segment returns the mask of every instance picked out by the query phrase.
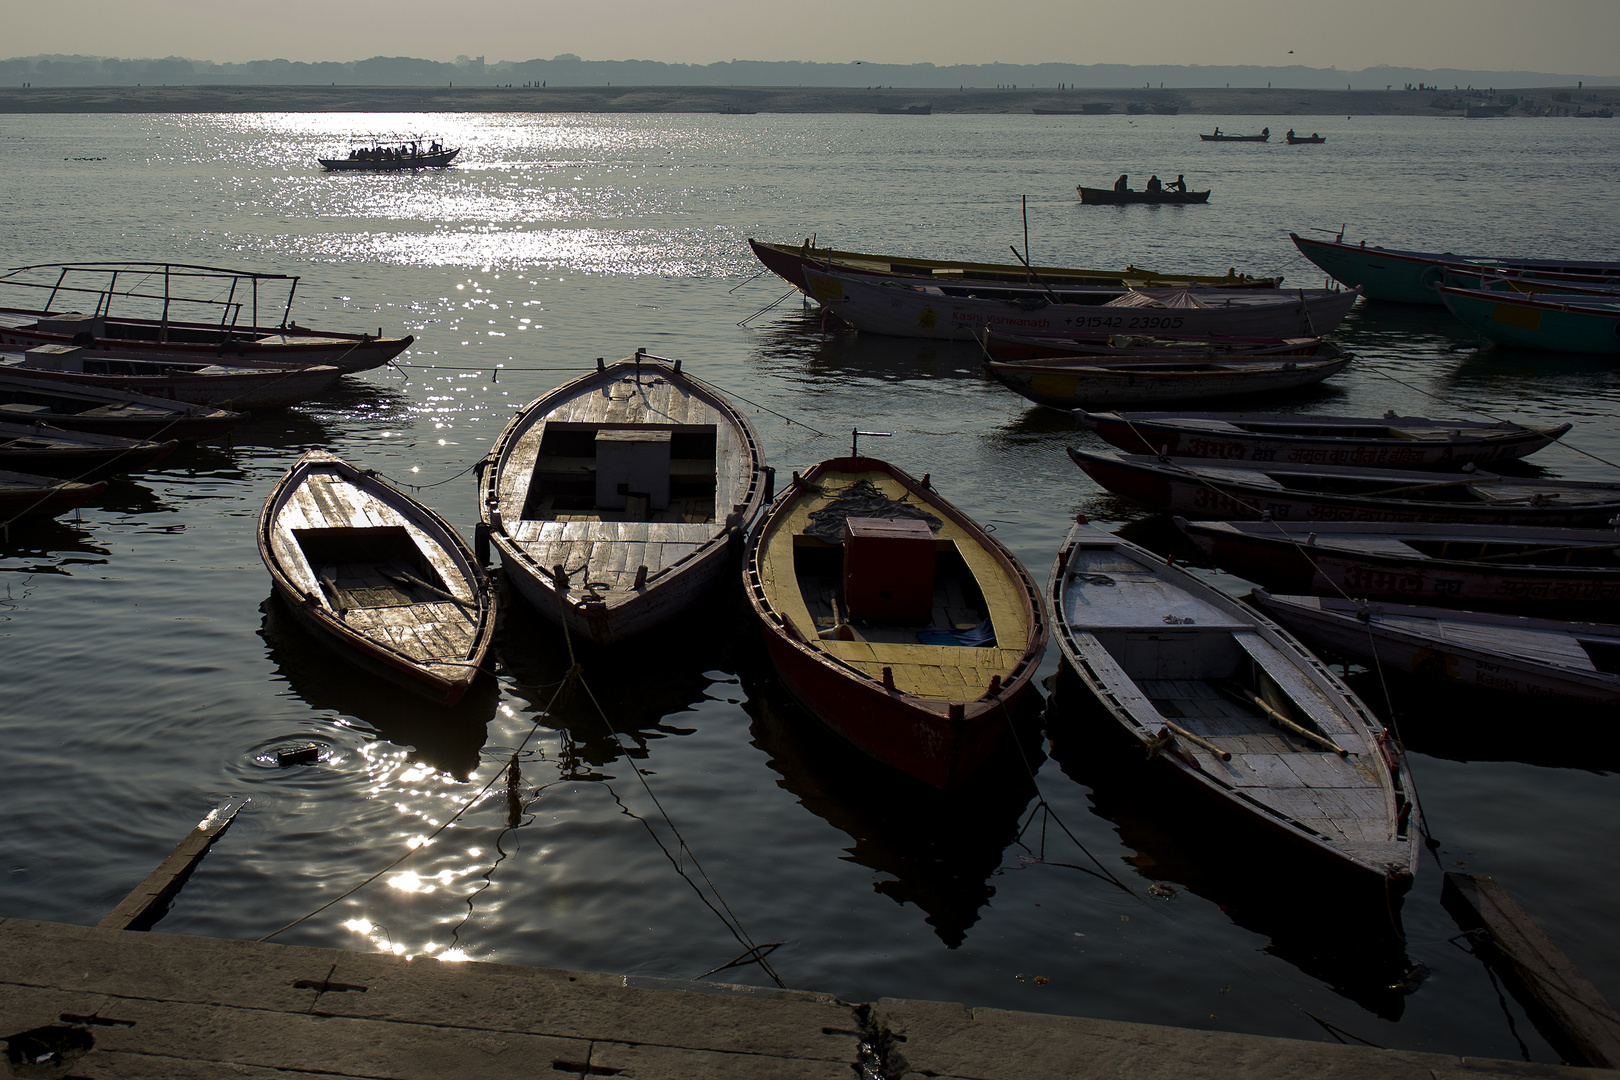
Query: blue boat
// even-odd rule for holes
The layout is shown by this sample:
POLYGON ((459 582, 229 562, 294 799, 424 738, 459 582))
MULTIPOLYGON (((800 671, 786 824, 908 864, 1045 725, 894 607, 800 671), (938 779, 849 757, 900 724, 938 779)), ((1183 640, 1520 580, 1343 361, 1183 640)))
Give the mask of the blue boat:
POLYGON ((1449 310, 1469 328, 1496 343, 1517 348, 1555 352, 1598 354, 1620 354, 1620 296, 1607 298, 1590 294, 1522 294, 1441 286, 1436 292, 1449 310))
POLYGON ((1368 299, 1439 307, 1442 302, 1435 290, 1441 285, 1448 265, 1468 269, 1487 268, 1528 272, 1546 279, 1568 274, 1580 278, 1620 276, 1620 262, 1483 257, 1393 249, 1344 243, 1341 237, 1332 241, 1306 239, 1290 232, 1291 239, 1304 256, 1345 286, 1362 286, 1368 299))

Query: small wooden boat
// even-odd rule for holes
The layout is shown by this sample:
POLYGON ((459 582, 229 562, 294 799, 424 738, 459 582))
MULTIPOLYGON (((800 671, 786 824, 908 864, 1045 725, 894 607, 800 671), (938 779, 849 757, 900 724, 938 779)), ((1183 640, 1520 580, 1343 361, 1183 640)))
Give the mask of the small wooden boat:
POLYGON ((356 171, 389 172, 448 167, 460 152, 460 148, 444 148, 435 141, 425 150, 418 138, 395 145, 373 144, 351 150, 347 157, 317 159, 324 169, 331 171, 356 171))
POLYGON ((1082 357, 1016 362, 986 361, 985 368, 998 382, 1031 401, 1054 408, 1069 409, 1136 403, 1204 400, 1285 392, 1316 384, 1343 369, 1351 357, 1334 350, 1327 356, 1311 358, 1282 357, 1203 361, 1168 361, 1082 357))
POLYGON ((1362 287, 1369 299, 1441 307, 1442 301, 1435 289, 1441 284, 1447 266, 1529 271, 1545 278, 1570 273, 1586 279, 1594 275, 1609 276, 1620 272, 1620 262, 1486 257, 1393 249, 1343 242, 1342 233, 1333 241, 1304 238, 1290 232, 1290 238, 1303 255, 1337 281, 1349 287, 1362 287))
POLYGON ((1591 354, 1620 354, 1620 295, 1507 293, 1493 290, 1472 290, 1441 286, 1435 290, 1447 308, 1470 329, 1498 345, 1543 351, 1591 354))
POLYGON ((1186 521, 1178 516, 1175 523, 1220 568, 1277 591, 1349 595, 1360 599, 1611 620, 1620 600, 1620 536, 1616 530, 1427 524, 1186 521))
POLYGON ((178 439, 183 441, 223 437, 248 417, 245 413, 180 403, 108 388, 43 383, 31 377, 12 377, 0 366, 0 418, 16 422, 41 422, 77 432, 92 432, 134 439, 178 439))
POLYGON ((460 700, 484 664, 497 621, 493 586, 461 536, 437 514, 374 475, 320 449, 306 452, 269 493, 258 524, 258 547, 276 590, 306 626, 344 657, 373 673, 447 706, 460 700))
POLYGON ((1253 462, 1216 462, 1204 459, 1086 452, 1069 447, 1069 457, 1098 484, 1117 495, 1152 508, 1202 518, 1288 522, 1415 522, 1561 526, 1597 526, 1620 514, 1620 483, 1515 478, 1479 471, 1464 475, 1344 466, 1253 462))
POLYGON ((1620 626, 1303 596, 1274 595, 1256 588, 1247 599, 1313 647, 1368 665, 1375 663, 1422 677, 1499 692, 1609 706, 1620 705, 1620 626))
POLYGON ((1448 264, 1444 268, 1442 285, 1465 290, 1484 290, 1542 296, 1549 294, 1594 296, 1612 298, 1620 294, 1620 273, 1610 275, 1598 274, 1585 275, 1565 274, 1550 277, 1540 275, 1532 271, 1468 268, 1448 264))
POLYGON ((1008 706, 1025 691, 1045 648, 1047 629, 1036 585, 1015 557, 930 485, 881 460, 853 455, 820 462, 792 482, 749 536, 744 582, 774 665, 786 687, 820 720, 870 756, 940 789, 955 787, 973 774, 1010 727, 1008 706))
POLYGON ((1261 413, 1078 413, 1079 422, 1125 452, 1223 460, 1441 470, 1517 459, 1543 448, 1572 429, 1569 423, 1547 428, 1505 422, 1482 422, 1387 415, 1377 418, 1261 413))
POLYGON ((1111 717, 1154 761, 1225 806, 1292 842, 1295 849, 1318 857, 1394 894, 1410 887, 1420 850, 1417 807, 1409 792, 1402 752, 1370 712, 1329 670, 1274 624, 1165 560, 1082 521, 1069 535, 1046 586, 1058 643, 1064 657, 1111 717))
POLYGON ((53 517, 83 505, 107 488, 106 481, 90 483, 63 480, 31 474, 0 470, 0 526, 21 517, 53 517))
POLYGON ((43 423, 7 422, 0 420, 0 464, 32 473, 81 477, 114 470, 122 472, 137 471, 148 468, 169 455, 178 445, 178 440, 172 438, 165 441, 139 440, 87 432, 75 432, 43 423))
POLYGON ((251 368, 192 361, 148 359, 120 359, 85 356, 76 346, 39 346, 21 356, 0 354, 0 370, 15 379, 33 380, 42 385, 103 387, 173 401, 235 409, 269 408, 297 404, 326 392, 342 374, 337 367, 327 365, 296 368, 251 368))
POLYGON ((481 513, 511 584, 540 614, 601 645, 625 639, 673 618, 719 578, 749 525, 768 496, 770 482, 759 438, 747 417, 717 391, 681 372, 681 362, 647 355, 644 350, 551 391, 520 409, 496 440, 481 479, 481 513))
POLYGON ((845 251, 818 247, 808 238, 802 246, 773 244, 749 238, 748 243, 755 256, 766 267, 805 294, 813 296, 803 273, 809 268, 862 276, 935 279, 941 282, 1001 283, 1026 286, 1042 281, 1054 288, 1085 285, 1126 287, 1139 286, 1184 287, 1196 285, 1225 288, 1277 287, 1280 278, 1257 278, 1232 272, 1219 276, 1167 273, 1127 266, 1123 269, 1085 269, 928 259, 845 251))
POLYGON ((337 332, 310 330, 289 319, 300 277, 185 264, 132 262, 42 264, 15 268, 0 275, 0 288, 16 290, 8 295, 33 302, 0 307, 0 346, 21 351, 44 345, 75 345, 93 357, 167 359, 200 362, 229 360, 236 365, 308 366, 330 364, 349 374, 381 366, 410 346, 414 338, 337 332), (261 301, 267 321, 279 310, 280 323, 261 323, 261 301))
POLYGON ((1269 127, 1265 127, 1259 135, 1242 135, 1224 134, 1217 128, 1213 134, 1200 134, 1200 139, 1205 142, 1235 142, 1264 143, 1269 141, 1269 127))
POLYGON ((1323 352, 1338 356, 1337 348, 1314 336, 1283 338, 1251 338, 1237 337, 1173 338, 1124 334, 1107 337, 1037 338, 986 330, 981 339, 985 351, 992 359, 1010 362, 1081 356, 1114 359, 1136 359, 1166 361, 1220 361, 1236 359, 1315 356, 1323 352))
POLYGON ((1168 204, 1200 204, 1209 202, 1210 190, 1194 191, 1161 190, 1157 191, 1118 190, 1111 188, 1092 188, 1081 185, 1077 187, 1083 205, 1168 204))
POLYGON ((1315 133, 1309 136, 1298 136, 1291 129, 1285 136, 1287 145, 1303 145, 1322 144, 1326 142, 1325 137, 1315 133))
POLYGON ((1105 337, 1122 333, 1180 337, 1233 336, 1315 336, 1335 328, 1360 296, 1355 290, 1145 289, 1093 293, 1087 302, 1052 302, 1042 290, 1002 290, 1002 296, 980 296, 971 288, 939 285, 928 281, 860 276, 806 269, 805 276, 812 297, 854 329, 893 336, 953 340, 969 339, 993 329, 1029 337, 1105 337))

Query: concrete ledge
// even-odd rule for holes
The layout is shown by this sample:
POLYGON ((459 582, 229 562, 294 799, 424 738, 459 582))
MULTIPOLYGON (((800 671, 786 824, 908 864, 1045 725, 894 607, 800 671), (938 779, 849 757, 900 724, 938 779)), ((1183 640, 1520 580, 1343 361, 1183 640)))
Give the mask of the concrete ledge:
MULTIPOLYGON (((1060 1077, 1175 1077, 1446 1078, 1615 1076, 1614 1072, 1460 1058, 892 999, 865 1007, 822 994, 702 985, 701 992, 656 979, 637 986, 623 976, 485 963, 446 963, 373 954, 0 919, 0 1038, 19 1051, 30 1032, 36 1057, 52 1044, 65 1046, 60 1071, 25 1070, 23 1074, 122 1080, 349 1078, 424 1080, 466 1075, 483 1079, 618 1076, 627 1080, 852 1079, 881 1065, 884 1080, 929 1077, 965 1080, 1042 1080, 1060 1077)), ((0 1060, 0 1077, 18 1075, 0 1060)))

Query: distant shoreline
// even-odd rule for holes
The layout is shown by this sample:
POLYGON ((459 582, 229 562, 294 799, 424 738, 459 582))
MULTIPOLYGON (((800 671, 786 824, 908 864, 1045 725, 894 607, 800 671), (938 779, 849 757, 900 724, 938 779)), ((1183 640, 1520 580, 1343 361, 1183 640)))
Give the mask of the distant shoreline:
MULTIPOLYGON (((123 113, 390 112, 495 112, 793 114, 837 113, 992 114, 1071 113, 1080 118, 1139 111, 1151 118, 1156 109, 1221 116, 1342 116, 1366 115, 1461 116, 1465 105, 1489 100, 1475 92, 1453 91, 1262 89, 1253 88, 1099 89, 996 89, 662 86, 489 87, 221 86, 116 86, 65 88, 0 88, 0 114, 123 113)), ((1620 87, 1588 88, 1597 100, 1554 103, 1555 92, 1568 99, 1569 87, 1498 90, 1557 109, 1595 109, 1620 99, 1620 87)))

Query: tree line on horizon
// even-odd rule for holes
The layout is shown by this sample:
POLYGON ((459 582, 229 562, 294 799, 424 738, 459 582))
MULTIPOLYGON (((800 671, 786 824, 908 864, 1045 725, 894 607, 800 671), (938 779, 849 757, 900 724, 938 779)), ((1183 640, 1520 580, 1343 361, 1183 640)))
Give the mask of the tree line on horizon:
POLYGON ((64 87, 158 85, 347 85, 351 86, 512 85, 758 86, 946 88, 950 87, 1087 88, 1204 88, 1224 86, 1313 89, 1464 86, 1541 87, 1599 81, 1620 83, 1620 78, 1533 72, 1502 72, 1376 67, 1351 72, 1334 68, 1237 66, 1016 64, 950 65, 731 60, 702 66, 639 60, 592 61, 564 53, 549 60, 485 62, 485 57, 461 57, 449 62, 407 57, 379 57, 347 62, 306 62, 277 59, 224 64, 172 56, 159 59, 125 59, 71 55, 41 55, 0 60, 0 86, 64 87))

